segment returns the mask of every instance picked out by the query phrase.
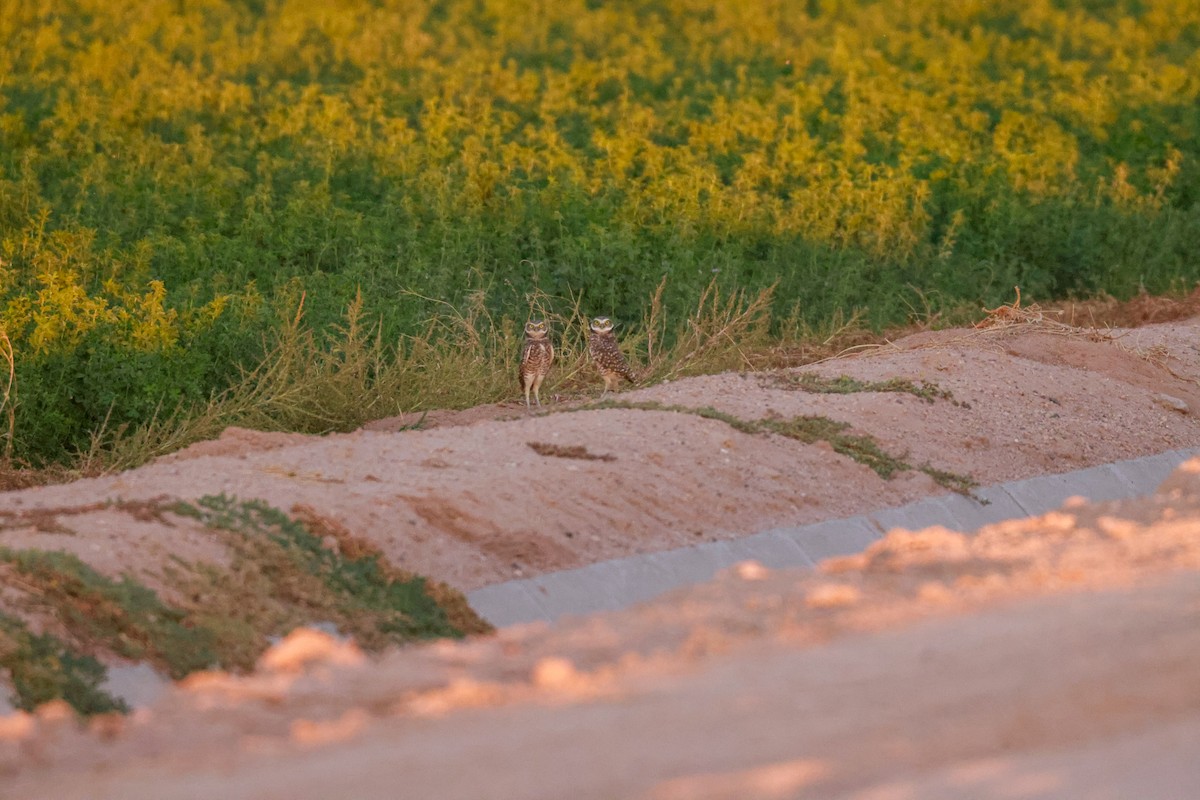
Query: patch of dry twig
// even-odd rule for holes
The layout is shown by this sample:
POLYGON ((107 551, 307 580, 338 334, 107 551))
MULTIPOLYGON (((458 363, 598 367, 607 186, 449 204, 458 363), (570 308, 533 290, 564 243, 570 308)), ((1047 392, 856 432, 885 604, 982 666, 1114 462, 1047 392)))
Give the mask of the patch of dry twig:
POLYGON ((587 460, 615 461, 617 456, 610 454, 594 454, 588 451, 586 447, 581 445, 566 446, 540 442, 527 442, 528 446, 540 455, 548 457, 569 458, 587 460))

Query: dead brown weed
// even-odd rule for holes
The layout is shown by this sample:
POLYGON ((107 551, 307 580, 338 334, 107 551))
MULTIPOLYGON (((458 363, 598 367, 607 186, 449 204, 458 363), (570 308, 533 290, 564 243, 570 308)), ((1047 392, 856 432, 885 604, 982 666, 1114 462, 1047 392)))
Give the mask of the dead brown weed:
POLYGON ((539 442, 527 442, 528 446, 541 456, 552 457, 586 460, 615 461, 617 456, 610 454, 593 454, 583 445, 568 446, 539 442))

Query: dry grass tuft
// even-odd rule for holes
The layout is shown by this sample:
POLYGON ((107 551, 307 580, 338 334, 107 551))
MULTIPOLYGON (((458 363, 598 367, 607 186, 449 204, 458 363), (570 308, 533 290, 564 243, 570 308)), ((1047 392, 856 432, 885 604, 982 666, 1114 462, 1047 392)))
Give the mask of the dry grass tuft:
POLYGON ((1176 321, 1200 315, 1200 286, 1196 286, 1189 294, 1152 295, 1142 290, 1130 300, 1121 301, 1109 295, 1083 300, 1072 300, 1050 305, 1072 326, 1098 328, 1136 328, 1144 325, 1176 321))
POLYGON ((617 457, 611 454, 593 454, 583 445, 567 446, 541 442, 527 442, 528 446, 538 454, 547 457, 553 457, 586 460, 615 461, 617 457))
POLYGON ((1109 335, 1094 327, 1084 328, 1058 321, 1064 314, 1063 310, 1043 309, 1038 303, 1022 306, 1020 287, 1014 286, 1016 297, 1013 303, 999 306, 993 309, 982 309, 987 316, 974 325, 972 329, 991 331, 1017 328, 1022 332, 1034 331, 1073 336, 1081 336, 1093 341, 1101 341, 1112 339, 1109 335))
POLYGON ((11 463, 13 440, 15 429, 15 407, 16 403, 15 360, 13 347, 8 335, 0 329, 0 362, 7 370, 7 375, 3 387, 0 391, 0 411, 4 416, 3 448, 0 456, 5 464, 11 463))
POLYGON ((656 290, 642 334, 646 342, 647 360, 640 373, 642 382, 657 382, 689 375, 707 374, 729 370, 748 370, 765 367, 770 361, 770 329, 774 285, 752 295, 740 290, 723 295, 715 280, 707 286, 694 309, 681 324, 673 337, 668 337, 669 323, 661 302, 665 279, 656 290), (654 353, 655 342, 674 342, 654 353))

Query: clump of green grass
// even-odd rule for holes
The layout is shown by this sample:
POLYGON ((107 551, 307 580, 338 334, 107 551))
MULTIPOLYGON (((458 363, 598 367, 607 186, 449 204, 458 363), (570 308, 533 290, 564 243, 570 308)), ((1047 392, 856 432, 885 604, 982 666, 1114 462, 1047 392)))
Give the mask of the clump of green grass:
POLYGON ((763 429, 805 443, 828 442, 835 451, 871 468, 883 479, 890 479, 894 474, 912 469, 907 462, 884 451, 874 438, 864 434, 851 434, 846 432, 850 424, 817 415, 805 415, 786 420, 764 420, 759 423, 763 429))
POLYGON ((830 378, 814 373, 775 373, 764 377, 764 381, 768 381, 774 386, 813 393, 836 394, 845 394, 869 392, 890 393, 908 393, 931 404, 939 400, 944 400, 960 406, 964 404, 954 399, 952 392, 928 381, 915 381, 904 378, 891 378, 881 381, 864 381, 845 375, 830 378))
POLYGON ((186 613, 163 602, 156 593, 129 577, 114 580, 97 572, 74 555, 64 552, 0 548, 0 560, 9 563, 19 574, 26 590, 54 609, 57 618, 75 640, 88 647, 108 649, 125 658, 148 661, 175 678, 220 663, 211 631, 189 624, 186 613))
POLYGON ((960 494, 970 497, 983 505, 988 505, 990 501, 975 495, 972 490, 978 487, 978 483, 967 476, 939 469, 927 464, 916 468, 928 475, 937 483, 960 494))
POLYGON ((8 614, 0 613, 0 668, 8 674, 13 687, 13 706, 30 712, 41 704, 58 698, 65 699, 79 714, 88 715, 115 711, 126 712, 128 708, 124 701, 109 694, 100 687, 106 676, 106 668, 93 657, 79 652, 51 634, 34 634, 23 621, 8 614))
MULTIPOLYGON (((377 550, 309 510, 307 524, 259 501, 240 501, 223 495, 203 497, 194 504, 180 502, 173 507, 176 513, 195 518, 220 535, 233 552, 233 564, 226 575, 210 567, 198 576, 209 583, 209 593, 225 598, 222 615, 255 628, 283 616, 277 608, 273 614, 250 613, 252 609, 279 603, 291 609, 302 609, 308 620, 328 620, 369 649, 379 649, 387 644, 440 637, 461 637, 465 631, 454 624, 424 577, 391 571, 377 550)), ((470 620, 457 620, 472 632, 489 629, 476 615, 470 620)))
POLYGON ((738 431, 749 435, 769 433, 779 435, 809 444, 821 441, 827 442, 835 451, 869 467, 886 481, 899 472, 917 470, 929 475, 939 485, 958 493, 973 497, 971 490, 979 485, 968 476, 937 469, 928 465, 914 466, 901 457, 886 452, 873 437, 865 434, 848 433, 849 424, 818 415, 804 415, 788 419, 745 420, 734 415, 708 407, 694 407, 645 401, 607 400, 570 409, 576 411, 603 409, 626 409, 683 413, 723 422, 738 431))

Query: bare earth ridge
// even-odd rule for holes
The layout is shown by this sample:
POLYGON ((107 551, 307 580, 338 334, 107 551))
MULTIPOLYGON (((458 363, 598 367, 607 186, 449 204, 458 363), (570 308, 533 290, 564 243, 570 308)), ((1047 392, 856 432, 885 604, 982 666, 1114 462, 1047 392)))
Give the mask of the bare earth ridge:
MULTIPOLYGON (((1152 497, 1099 505, 1076 500, 1046 517, 996 524, 971 539, 950 531, 894 532, 862 555, 827 562, 816 572, 772 572, 752 564, 630 610, 365 657, 352 645, 302 630, 267 653, 253 675, 195 674, 128 719, 101 718, 82 728, 56 707, 0 718, 0 797, 327 797, 680 798, 1197 797, 1200 788, 1200 462, 1188 462, 1152 497)), ((162 568, 170 557, 219 561, 227 555, 184 520, 156 520, 101 501, 218 494, 262 499, 284 510, 305 503, 379 546, 392 563, 468 590, 517 577, 888 507, 947 491, 918 469, 884 478, 825 444, 741 430, 728 419, 784 421, 811 414, 846 423, 907 463, 964 475, 988 484, 1200 445, 1198 321, 1189 320, 1091 336, 1047 325, 928 333, 800 370, 867 381, 899 379, 935 385, 939 397, 877 391, 820 395, 799 389, 787 374, 719 374, 625 392, 618 399, 644 406, 530 415, 513 405, 431 414, 424 430, 401 430, 411 419, 383 420, 353 434, 309 437, 237 430, 122 475, 0 494, 4 546, 69 550, 107 575, 131 574, 170 597, 162 568), (679 410, 706 407, 730 416, 709 418, 679 410)))

